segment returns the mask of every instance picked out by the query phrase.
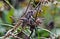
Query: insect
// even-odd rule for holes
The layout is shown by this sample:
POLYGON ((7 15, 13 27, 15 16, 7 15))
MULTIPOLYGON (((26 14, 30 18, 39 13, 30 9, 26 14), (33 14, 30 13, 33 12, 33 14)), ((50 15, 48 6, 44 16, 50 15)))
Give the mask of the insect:
MULTIPOLYGON (((28 5, 26 11, 24 14, 19 20, 17 23, 14 28, 7 32, 6 36, 4 38, 8 37, 11 33, 10 32, 12 32, 13 34, 14 30, 16 30, 17 27, 21 24, 22 28, 24 30, 25 26, 29 26, 30 28, 31 33, 29 37, 32 35, 33 31, 36 28, 37 25, 41 24, 40 19, 39 17, 37 17, 37 13, 36 13, 36 17, 33 17, 34 14, 35 12, 34 10, 36 10, 36 12, 38 12, 40 4, 41 5, 41 2, 38 3, 37 6, 35 7, 35 9, 33 9, 32 11, 29 11, 27 12, 28 9, 31 1, 32 1, 30 0, 29 4, 28 5), (38 8, 38 9, 37 8, 38 8)), ((30 10, 31 10, 31 9, 30 10)), ((22 32, 22 31, 21 32, 22 32)))
MULTIPOLYGON (((28 13, 24 15, 20 20, 23 20, 22 25, 21 25, 23 29, 26 25, 31 27, 30 28, 31 33, 29 37, 32 35, 33 31, 37 25, 41 24, 40 18, 36 16, 37 17, 33 17, 34 13, 34 10, 31 10, 27 12, 28 13)), ((39 2, 37 8, 41 8, 39 7, 38 6, 40 6, 40 2, 39 2)), ((38 14, 37 12, 36 15, 38 14)), ((38 10, 37 9, 37 11, 38 11, 38 10)))
POLYGON ((29 37, 33 34, 33 30, 35 30, 37 28, 35 27, 42 23, 41 19, 36 15, 38 15, 38 11, 42 12, 40 11, 42 10, 38 10, 40 9, 41 2, 39 2, 34 9, 34 10, 32 10, 28 11, 27 14, 25 13, 22 19, 23 20, 22 27, 22 28, 26 25, 30 27, 30 29, 31 33, 29 37), (35 18, 34 15, 34 14, 36 14, 35 18), (36 10, 36 12, 34 11, 35 10, 36 10))

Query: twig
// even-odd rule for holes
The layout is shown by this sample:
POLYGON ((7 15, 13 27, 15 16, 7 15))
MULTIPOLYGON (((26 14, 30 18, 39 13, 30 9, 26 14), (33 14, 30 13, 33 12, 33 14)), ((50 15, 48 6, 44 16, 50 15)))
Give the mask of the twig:
POLYGON ((15 9, 7 0, 3 0, 13 9, 15 9))
POLYGON ((41 3, 40 1, 37 5, 38 8, 37 11, 36 15, 35 20, 37 19, 38 12, 41 5, 41 3))
POLYGON ((12 33, 11 36, 12 36, 17 39, 21 39, 21 38, 12 33))
MULTIPOLYGON (((13 33, 19 26, 20 25, 22 21, 19 19, 17 23, 14 28, 13 28, 7 32, 5 36, 2 38, 5 39, 7 37, 9 37, 11 32, 13 33)), ((30 0, 26 10, 25 13, 27 12, 29 5, 31 1, 32 0, 30 0)), ((15 9, 9 4, 9 2, 5 0, 11 7, 11 8, 15 9)))
POLYGON ((4 37, 2 38, 6 39, 5 38, 10 36, 12 31, 12 34, 18 27, 21 23, 20 19, 15 26, 15 27, 8 31, 4 37))
POLYGON ((31 0, 30 0, 27 6, 26 10, 22 16, 21 17, 26 15, 27 13, 27 11, 29 7, 31 0))
POLYGON ((2 23, 0 25, 4 25, 10 27, 14 28, 13 27, 15 26, 11 25, 2 23))
POLYGON ((39 2, 36 6, 34 10, 36 10, 36 9, 39 5, 41 2, 39 2))

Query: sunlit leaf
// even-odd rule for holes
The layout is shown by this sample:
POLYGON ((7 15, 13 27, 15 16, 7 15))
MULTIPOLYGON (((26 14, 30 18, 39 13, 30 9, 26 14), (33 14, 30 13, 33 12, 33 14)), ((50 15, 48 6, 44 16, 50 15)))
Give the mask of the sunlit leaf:
POLYGON ((4 11, 3 16, 4 14, 3 19, 5 20, 5 24, 6 23, 12 24, 13 20, 9 17, 13 16, 14 12, 14 10, 12 9, 9 11, 4 11))

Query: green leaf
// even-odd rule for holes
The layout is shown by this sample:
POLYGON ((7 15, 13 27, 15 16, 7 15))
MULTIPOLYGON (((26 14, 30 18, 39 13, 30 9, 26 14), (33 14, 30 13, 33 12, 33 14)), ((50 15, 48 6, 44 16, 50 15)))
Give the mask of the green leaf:
POLYGON ((3 19, 5 23, 12 24, 13 22, 13 20, 9 17, 13 16, 14 12, 14 11, 15 10, 11 9, 8 11, 4 11, 3 14, 3 19))
POLYGON ((39 37, 49 37, 50 35, 50 33, 44 30, 39 30, 41 31, 37 31, 39 32, 37 33, 39 37))

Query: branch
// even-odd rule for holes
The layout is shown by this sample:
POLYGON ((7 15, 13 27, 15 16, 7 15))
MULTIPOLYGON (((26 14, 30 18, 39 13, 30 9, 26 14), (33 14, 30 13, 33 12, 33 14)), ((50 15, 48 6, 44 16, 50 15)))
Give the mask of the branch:
POLYGON ((9 30, 3 38, 4 39, 10 36, 11 34, 12 33, 18 28, 22 21, 20 19, 15 26, 15 27, 9 30))
POLYGON ((29 7, 31 0, 30 0, 27 6, 26 10, 22 16, 21 17, 25 16, 27 13, 27 11, 29 7))
POLYGON ((11 36, 17 39, 23 39, 19 37, 12 33, 11 36))
POLYGON ((16 9, 7 1, 9 0, 4 0, 12 9, 16 9))
MULTIPOLYGON (((3 36, 3 39, 5 39, 11 35, 11 31, 13 33, 19 26, 20 25, 22 21, 19 19, 15 26, 7 32, 5 36, 3 36)), ((26 10, 25 13, 25 15, 27 11, 30 4, 31 0, 30 0, 26 10)), ((12 5, 11 6, 9 2, 5 0, 10 6, 10 7, 14 9, 12 5)))

